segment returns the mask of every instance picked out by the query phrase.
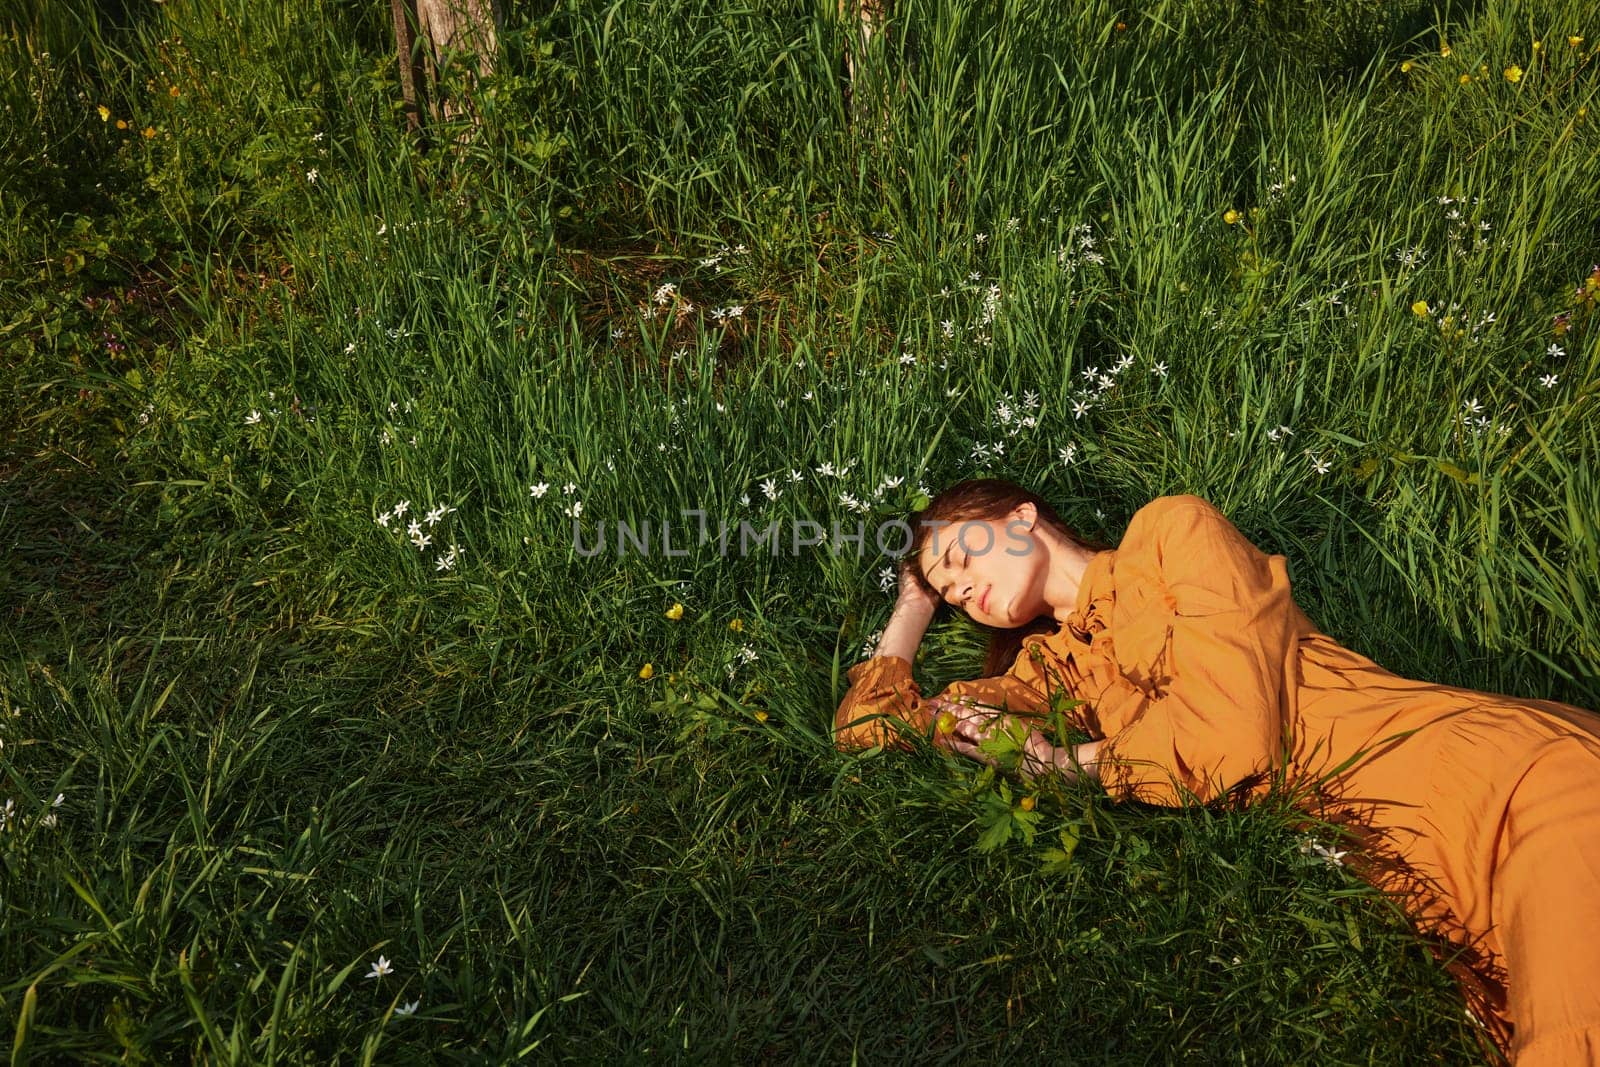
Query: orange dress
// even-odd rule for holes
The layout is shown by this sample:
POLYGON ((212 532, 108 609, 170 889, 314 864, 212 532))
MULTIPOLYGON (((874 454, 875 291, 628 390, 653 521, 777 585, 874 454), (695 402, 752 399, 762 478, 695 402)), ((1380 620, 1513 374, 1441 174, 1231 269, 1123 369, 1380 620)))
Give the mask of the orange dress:
MULTIPOLYGON (((1399 677, 1319 631, 1292 599, 1285 556, 1262 553, 1214 505, 1195 495, 1158 497, 1134 513, 1117 548, 1093 555, 1082 577, 1074 613, 1055 633, 1031 635, 1005 675, 954 682, 941 694, 1026 715, 1042 714, 1057 688, 1083 702, 1066 712, 1082 730, 1099 739, 1098 778, 1111 797, 1172 806, 1230 796, 1243 803, 1286 788, 1296 809, 1311 811, 1348 837, 1345 863, 1400 904, 1423 932, 1437 935, 1436 955, 1459 981, 1488 1052, 1501 1051, 1519 1066, 1600 1064, 1600 714, 1564 703, 1502 695, 1399 677)), ((893 718, 927 733, 932 716, 905 658, 875 655, 847 671, 851 686, 835 716, 835 739, 840 748, 906 745, 893 718)))

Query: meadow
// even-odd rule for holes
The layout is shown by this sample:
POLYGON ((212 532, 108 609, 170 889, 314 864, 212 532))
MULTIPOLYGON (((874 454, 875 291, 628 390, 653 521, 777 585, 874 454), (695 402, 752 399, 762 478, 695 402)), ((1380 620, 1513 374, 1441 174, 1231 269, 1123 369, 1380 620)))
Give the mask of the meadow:
MULTIPOLYGON (((1288 556, 1298 603, 1324 631, 1400 674, 1600 708, 1600 342, 1596 10, 1576 0, 1271 5, 1244 0, 906 1, 849 95, 842 61, 851 38, 830 0, 510 3, 496 75, 457 89, 470 115, 414 140, 402 115, 387 3, 13 0, 0 7, 0 552, 0 1009, 13 1063, 785 1062, 1487 1063, 1458 989, 1404 918, 1279 809, 1116 805, 1092 782, 1033 788, 936 752, 840 754, 828 735, 847 669, 870 651, 893 598, 878 547, 581 553, 603 521, 877 524, 965 477, 1002 476, 1038 490, 1086 534, 1114 543, 1134 509, 1166 492, 1206 495, 1261 547, 1288 556)), ((958 614, 937 620, 917 658, 924 691, 979 672, 986 635, 958 614)))

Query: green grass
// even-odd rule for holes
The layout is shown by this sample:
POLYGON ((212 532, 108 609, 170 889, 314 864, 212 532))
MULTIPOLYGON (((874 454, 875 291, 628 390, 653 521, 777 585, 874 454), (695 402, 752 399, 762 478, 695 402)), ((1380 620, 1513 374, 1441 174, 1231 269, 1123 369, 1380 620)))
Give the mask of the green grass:
MULTIPOLYGON (((579 556, 563 511, 657 525, 699 506, 714 519, 872 521, 899 514, 919 489, 987 473, 1037 488, 1088 534, 1115 540, 1133 509, 1163 492, 1207 495, 1263 547, 1288 555, 1299 601, 1324 630, 1402 674, 1600 708, 1600 425, 1593 297, 1574 299, 1595 264, 1598 24, 1573 0, 1434 8, 1345 0, 1293 19, 1240 0, 1076 5, 917 0, 904 5, 853 123, 840 80, 845 37, 822 4, 511 4, 501 74, 476 92, 477 133, 406 143, 384 4, 181 1, 125 9, 76 0, 0 6, 0 345, 9 386, 0 402, 0 775, 13 807, 0 841, 0 1004, 17 1062, 502 1062, 510 1059, 883 1062, 1048 1057, 1076 1062, 1482 1062, 1453 984, 1408 925, 1351 874, 1302 853, 1290 812, 1117 806, 1090 783, 1042 793, 1031 821, 998 784, 926 751, 895 759, 837 755, 826 733, 848 669, 890 608, 873 554, 579 556), (376 515, 449 505, 420 552, 376 515), (1009 818, 1014 836, 986 851, 979 835, 1009 818)), ((927 692, 978 670, 983 634, 956 618, 931 632, 919 670, 927 692)))

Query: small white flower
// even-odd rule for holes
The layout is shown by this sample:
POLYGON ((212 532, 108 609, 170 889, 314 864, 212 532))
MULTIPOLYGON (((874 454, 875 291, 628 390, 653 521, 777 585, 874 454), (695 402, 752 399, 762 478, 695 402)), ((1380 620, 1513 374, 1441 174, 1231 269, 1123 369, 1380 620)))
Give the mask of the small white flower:
POLYGON ((387 529, 392 518, 391 514, 386 511, 378 516, 375 521, 379 525, 387 529))
POLYGON ((445 555, 437 559, 435 565, 436 571, 445 571, 451 569, 454 563, 454 557, 450 555, 445 555))
POLYGON ((803 476, 799 470, 795 469, 790 469, 789 474, 789 480, 792 482, 802 482, 803 476))
POLYGON ((726 411, 725 406, 720 402, 716 402, 715 407, 718 413, 725 413, 726 411))
POLYGON ((897 583, 895 569, 891 566, 887 566, 878 571, 880 590, 886 592, 893 588, 897 583))
POLYGON ((1089 411, 1089 406, 1085 401, 1079 400, 1074 402, 1072 407, 1074 418, 1077 419, 1089 411))
POLYGON ((52 802, 52 807, 57 808, 61 807, 65 800, 64 793, 58 793, 52 802))
POLYGON ((444 516, 446 509, 444 505, 439 505, 427 512, 424 519, 431 528, 434 525, 444 516))
POLYGON ((1112 374, 1117 374, 1131 366, 1135 359, 1130 355, 1124 355, 1112 369, 1112 374))
POLYGON ((581 515, 583 505, 581 501, 575 501, 565 509, 565 513, 568 517, 577 518, 581 515))
POLYGON ((431 535, 422 534, 413 537, 413 545, 420 551, 425 549, 432 541, 431 535))
POLYGON ((814 391, 808 390, 803 394, 802 399, 805 400, 814 400, 814 391))
POLYGON ((950 338, 954 336, 954 324, 952 320, 943 320, 941 323, 941 331, 946 338, 950 338))
POLYGON ((760 484, 760 489, 769 500, 774 500, 778 499, 782 491, 777 489, 775 481, 770 478, 763 480, 760 484))
POLYGON ((376 961, 371 963, 371 969, 365 978, 379 978, 391 973, 393 969, 389 960, 381 954, 376 961))
POLYGON ((1547 355, 1559 358, 1565 355, 1564 348, 1553 342, 1547 347, 1547 355))
POLYGON ((545 495, 549 488, 549 484, 541 482, 536 484, 530 485, 530 493, 533 498, 541 498, 545 495))
POLYGON ((576 492, 577 487, 574 483, 568 482, 563 487, 563 494, 570 496, 576 492))
POLYGON ((1069 464, 1073 461, 1077 451, 1076 443, 1070 442, 1065 446, 1058 450, 1058 455, 1061 461, 1064 465, 1069 464))
POLYGON ((245 425, 251 425, 258 424, 261 420, 261 414, 257 409, 252 409, 244 419, 245 425))
POLYGON ((1089 367, 1082 371, 1082 374, 1085 379, 1092 381, 1099 375, 1099 367, 1089 367))
POLYGON ((1312 462, 1313 470, 1320 475, 1324 475, 1330 472, 1331 467, 1327 460, 1319 457, 1313 457, 1312 462))
POLYGON ((741 505, 746 507, 750 506, 750 498, 748 493, 744 493, 738 498, 741 505))
POLYGON ((1152 368, 1152 372, 1161 377, 1166 377, 1168 372, 1167 364, 1164 362, 1156 362, 1152 368))
POLYGON ((318 179, 319 173, 316 168, 312 168, 306 171, 305 176, 308 183, 315 183, 318 179))
POLYGON ((916 357, 912 352, 903 352, 899 359, 900 365, 915 365, 916 361, 916 357))
POLYGON ((396 519, 402 518, 410 507, 410 500, 401 500, 393 507, 393 513, 396 519))
POLYGON ((408 525, 407 530, 407 535, 414 539, 421 535, 421 527, 419 522, 413 519, 408 525))
POLYGON ((396 1007, 395 1014, 401 1016, 409 1016, 415 1013, 420 1006, 420 999, 411 1001, 407 1004, 396 1007))
POLYGON ((1481 411, 1481 406, 1475 398, 1470 398, 1463 402, 1463 410, 1469 415, 1474 415, 1481 411))
POLYGON ((1540 379, 1541 384, 1547 388, 1552 388, 1556 385, 1558 378, 1557 374, 1551 374, 1543 375, 1540 379))
POLYGON ((980 232, 975 235, 974 239, 976 243, 981 245, 986 242, 989 234, 980 232))
POLYGON ((831 462, 825 462, 816 469, 816 473, 820 476, 827 477, 838 477, 839 473, 836 471, 831 462))

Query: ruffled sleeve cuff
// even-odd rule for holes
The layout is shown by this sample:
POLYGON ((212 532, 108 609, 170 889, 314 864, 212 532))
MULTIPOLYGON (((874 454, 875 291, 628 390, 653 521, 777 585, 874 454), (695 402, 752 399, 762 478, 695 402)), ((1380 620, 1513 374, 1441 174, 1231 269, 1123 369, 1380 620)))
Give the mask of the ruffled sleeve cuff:
POLYGON ((906 748, 910 747, 899 735, 889 717, 899 719, 916 728, 926 728, 921 709, 923 703, 921 691, 913 676, 911 663, 903 657, 877 655, 860 662, 847 670, 846 677, 852 685, 835 714, 835 745, 842 749, 866 748, 881 744, 887 747, 906 748))

